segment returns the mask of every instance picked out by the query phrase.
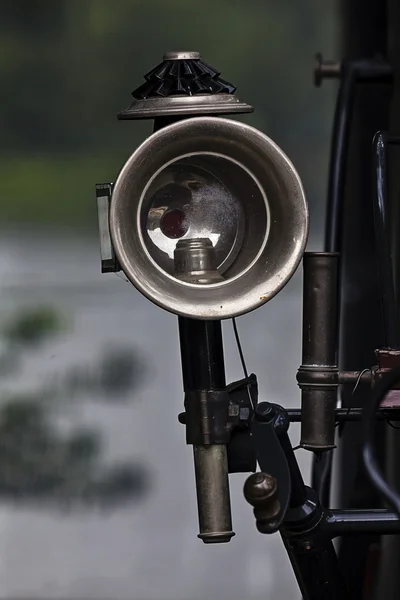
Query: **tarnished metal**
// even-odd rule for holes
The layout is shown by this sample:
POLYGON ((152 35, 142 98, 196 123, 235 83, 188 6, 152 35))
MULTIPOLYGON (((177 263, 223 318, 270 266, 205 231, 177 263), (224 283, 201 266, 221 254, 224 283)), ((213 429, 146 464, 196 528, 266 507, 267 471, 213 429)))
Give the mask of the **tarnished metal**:
MULTIPOLYGON (((173 124, 158 131, 146 140, 127 161, 115 183, 110 210, 110 230, 115 251, 122 269, 135 287, 156 304, 178 315, 202 319, 224 319, 246 313, 262 305, 274 297, 290 279, 296 270, 303 254, 307 240, 309 223, 308 210, 302 183, 292 163, 277 145, 260 131, 239 122, 215 117, 197 117, 173 124), (146 192, 167 166, 183 159, 193 161, 206 160, 210 171, 220 174, 221 167, 226 176, 226 188, 238 201, 243 211, 247 233, 235 262, 223 274, 226 281, 206 286, 183 282, 165 271, 151 256, 146 246, 143 221, 146 216, 146 192)), ((221 221, 221 230, 228 224, 221 221)))
POLYGON ((205 543, 220 543, 229 542, 234 535, 232 528, 228 475, 227 452, 224 444, 205 446, 194 446, 194 457, 199 524, 199 537, 205 543))
POLYGON ((195 115, 237 114, 253 112, 254 108, 243 102, 236 95, 220 94, 219 95, 185 96, 173 96, 165 98, 151 98, 134 101, 129 110, 119 114, 118 117, 120 120, 129 119, 152 119, 159 117, 184 115, 188 116, 195 115))
POLYGON ((341 68, 341 63, 336 61, 328 60, 324 60, 321 53, 317 53, 315 58, 314 79, 314 83, 316 87, 320 87, 324 79, 331 79, 340 78, 341 68))
POLYGON ((208 284, 224 281, 223 277, 219 274, 216 268, 216 257, 215 250, 210 239, 195 238, 191 239, 178 240, 174 253, 175 272, 178 278, 189 283, 208 284))
POLYGON ((254 509, 254 513, 257 523, 258 530, 262 532, 264 528, 267 528, 274 524, 275 519, 279 516, 281 509, 278 494, 278 484, 276 478, 268 474, 262 472, 258 472, 249 476, 244 484, 243 493, 246 500, 254 509))
POLYGON ((297 379, 302 395, 301 446, 312 451, 326 451, 335 447, 335 410, 337 402, 338 382, 337 350, 338 286, 338 265, 339 255, 335 253, 305 253, 303 260, 304 273, 303 292, 303 341, 302 364, 298 372, 297 379))

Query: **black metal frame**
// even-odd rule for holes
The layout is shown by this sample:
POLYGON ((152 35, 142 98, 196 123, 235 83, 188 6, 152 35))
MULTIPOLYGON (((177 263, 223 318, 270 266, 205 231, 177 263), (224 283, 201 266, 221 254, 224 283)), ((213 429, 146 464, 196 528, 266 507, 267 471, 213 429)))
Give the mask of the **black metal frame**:
MULTIPOLYGON (((277 439, 285 455, 290 474, 291 484, 291 493, 288 510, 283 511, 284 515, 280 525, 280 532, 299 585, 304 600, 345 600, 350 597, 332 541, 336 537, 343 536, 376 533, 383 535, 400 534, 400 519, 396 512, 385 510, 333 510, 322 506, 315 492, 304 484, 295 456, 288 437, 289 415, 282 407, 261 402, 256 409, 252 430, 259 433, 254 436, 254 442, 257 447, 258 462, 262 471, 268 473, 271 466, 271 445, 277 439), (275 428, 276 436, 271 435, 271 425, 275 428)), ((259 531, 263 533, 273 533, 276 528, 268 530, 262 518, 262 509, 253 503, 248 492, 247 501, 256 506, 255 514, 259 531)))
MULTIPOLYGON (((317 64, 314 74, 316 86, 320 86, 324 79, 339 79, 340 83, 335 110, 331 147, 328 183, 325 237, 325 251, 332 253, 342 253, 344 237, 345 193, 348 168, 349 146, 353 118, 357 84, 362 83, 372 84, 381 83, 390 83, 392 76, 392 69, 381 57, 369 59, 343 60, 341 64, 323 60, 321 55, 317 55, 317 64)), ((328 451, 320 460, 313 460, 312 484, 323 502, 329 503, 333 453, 328 451)), ((337 320, 339 344, 340 342, 340 318, 341 302, 339 297, 337 320)), ((338 278, 338 286, 341 290, 342 274, 339 269, 338 278)), ((340 352, 338 347, 337 361, 340 362, 340 352)))
MULTIPOLYGON (((340 322, 342 270, 339 258, 347 233, 343 230, 348 152, 357 83, 390 83, 393 71, 381 57, 363 60, 347 60, 338 65, 320 62, 316 75, 319 82, 325 77, 341 79, 336 109, 332 142, 329 182, 325 253, 306 253, 303 263, 305 268, 303 323, 303 358, 297 379, 302 392, 302 411, 262 403, 257 406, 249 391, 254 382, 245 379, 237 388, 238 394, 245 392, 245 400, 230 401, 231 413, 226 412, 226 431, 239 442, 233 459, 233 444, 223 435, 209 438, 217 433, 209 430, 209 424, 215 420, 221 423, 221 404, 208 402, 214 393, 235 389, 235 384, 226 387, 221 323, 217 321, 200 321, 179 317, 179 329, 186 412, 179 418, 187 427, 187 439, 190 444, 196 424, 191 416, 189 403, 196 402, 196 395, 206 394, 198 419, 203 422, 196 433, 201 437, 207 429, 207 443, 225 444, 230 452, 229 472, 254 471, 255 456, 263 474, 254 480, 249 479, 245 487, 246 499, 253 505, 258 529, 264 534, 279 531, 288 554, 304 600, 343 600, 355 597, 353 591, 365 576, 356 575, 350 586, 332 542, 333 538, 359 535, 388 535, 400 533, 400 520, 397 513, 382 509, 370 508, 332 510, 329 506, 329 494, 336 423, 360 422, 364 411, 358 407, 336 408, 338 385, 358 385, 367 391, 375 381, 374 369, 363 372, 340 369, 340 322), (302 422, 302 446, 315 452, 312 488, 305 486, 287 433, 290 422, 302 422), (322 335, 309 335, 310 328, 322 335), (240 418, 242 405, 244 417, 240 418)), ((390 247, 387 243, 387 207, 385 201, 386 169, 386 143, 397 143, 396 139, 378 133, 374 141, 374 190, 373 201, 378 260, 382 292, 382 304, 387 345, 396 345, 398 332, 394 309, 395 303, 390 262, 390 247)), ((400 421, 400 409, 380 409, 375 417, 380 421, 400 421)), ((169 124, 166 120, 156 118, 154 130, 169 124)), ((199 521, 202 510, 199 499, 199 521)))
MULTIPOLYGON (((306 396, 302 410, 285 408, 264 402, 257 405, 256 397, 247 405, 244 420, 249 426, 250 432, 240 449, 251 446, 262 472, 249 477, 245 487, 245 497, 254 507, 257 528, 261 533, 270 534, 279 530, 304 600, 345 600, 351 596, 332 541, 334 538, 359 535, 400 535, 400 518, 396 512, 384 509, 334 510, 323 504, 315 491, 304 483, 288 434, 290 422, 301 421, 305 427, 306 447, 313 449, 312 439, 320 440, 315 450, 320 452, 331 448, 337 422, 362 421, 364 409, 335 409, 338 382, 353 385, 358 382, 367 390, 371 388, 375 375, 373 369, 361 375, 356 372, 340 372, 335 363, 337 345, 335 315, 337 307, 337 253, 308 253, 304 260, 307 276, 304 282, 304 293, 303 363, 299 370, 299 384, 306 396), (309 332, 315 330, 324 334, 310 338, 309 332), (311 411, 307 411, 307 402, 311 403, 311 411), (319 294, 317 303, 315 293, 319 294)), ((248 379, 226 387, 221 323, 217 321, 201 321, 179 318, 179 326, 185 396, 201 390, 211 393, 220 390, 237 390, 246 396, 248 379)), ((400 421, 400 409, 380 409, 376 416, 380 420, 400 421)), ((198 419, 219 421, 220 415, 210 403, 207 410, 198 419)), ((240 423, 238 410, 235 419, 226 418, 226 424, 232 436, 240 423)), ((191 424, 188 405, 185 401, 186 413, 180 419, 187 427, 191 424)), ((256 470, 245 461, 239 469, 231 468, 230 472, 256 470)), ((237 397, 230 406, 240 406, 242 401, 237 397)), ((221 438, 218 443, 227 443, 226 438, 221 438)))

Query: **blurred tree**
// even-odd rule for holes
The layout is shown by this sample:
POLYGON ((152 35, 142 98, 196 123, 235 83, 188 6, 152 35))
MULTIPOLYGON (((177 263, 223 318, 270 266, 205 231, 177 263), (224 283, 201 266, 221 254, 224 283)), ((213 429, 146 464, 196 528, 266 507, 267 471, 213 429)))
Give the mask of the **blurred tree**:
MULTIPOLYGON (((140 463, 116 464, 104 468, 102 458, 102 440, 98 431, 90 429, 74 429, 67 434, 60 432, 53 417, 63 406, 64 401, 74 397, 82 402, 88 392, 98 395, 99 399, 130 394, 140 381, 135 375, 139 373, 143 376, 143 366, 136 363, 136 354, 121 348, 113 348, 112 355, 102 354, 97 368, 91 369, 82 365, 66 371, 60 381, 43 382, 42 387, 27 394, 7 396, 3 391, 0 408, 0 501, 13 501, 44 504, 56 508, 71 508, 95 503, 102 506, 112 506, 141 498, 148 491, 149 477, 147 469, 140 463)), ((13 360, 58 333, 63 321, 55 311, 48 308, 38 308, 33 310, 19 313, 9 320, 4 330, 4 338, 13 344, 13 360)))
POLYGON ((61 324, 60 314, 51 307, 40 307, 32 310, 24 311, 8 321, 3 330, 3 336, 11 345, 26 346, 36 346, 53 334, 59 332, 61 324))
POLYGON ((269 134, 292 156, 305 180, 311 202, 315 202, 320 193, 327 157, 321 149, 329 134, 329 121, 324 125, 324 118, 331 105, 326 90, 316 96, 311 81, 313 54, 320 49, 331 52, 336 1, 254 0, 250 3, 236 0, 203 0, 199 3, 176 0, 166 2, 131 0, 56 0, 0 0, 0 58, 1 96, 0 127, 2 132, 0 172, 4 191, 0 198, 0 210, 11 219, 29 221, 90 222, 95 225, 93 205, 93 184, 97 179, 113 180, 126 156, 151 129, 148 123, 117 123, 115 114, 130 103, 129 92, 139 85, 145 72, 161 61, 164 50, 186 48, 199 50, 205 59, 222 71, 224 77, 237 85, 239 96, 256 107, 256 114, 247 118, 269 134))

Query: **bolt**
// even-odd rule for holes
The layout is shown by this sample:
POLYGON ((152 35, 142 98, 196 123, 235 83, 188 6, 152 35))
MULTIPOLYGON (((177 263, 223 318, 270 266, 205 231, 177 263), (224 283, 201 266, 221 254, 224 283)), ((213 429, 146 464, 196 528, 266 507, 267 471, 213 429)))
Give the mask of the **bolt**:
POLYGON ((340 78, 341 68, 341 63, 329 60, 323 60, 323 57, 321 53, 317 53, 315 58, 316 62, 314 69, 314 84, 316 87, 320 87, 324 79, 340 78))
POLYGON ((239 417, 240 420, 243 421, 249 421, 250 417, 250 409, 245 407, 244 408, 240 408, 239 417))

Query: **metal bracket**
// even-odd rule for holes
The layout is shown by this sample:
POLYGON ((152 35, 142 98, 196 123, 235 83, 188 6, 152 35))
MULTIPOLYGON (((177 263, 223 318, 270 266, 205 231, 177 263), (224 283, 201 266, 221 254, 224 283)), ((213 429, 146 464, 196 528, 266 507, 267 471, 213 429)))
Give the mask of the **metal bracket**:
POLYGON ((245 378, 227 385, 225 390, 213 391, 201 391, 191 390, 185 393, 185 412, 179 414, 178 419, 180 423, 186 425, 187 444, 226 443, 228 459, 228 473, 252 472, 256 470, 256 457, 250 433, 250 425, 258 399, 258 385, 256 375, 252 374, 245 378))
POLYGON ((254 508, 255 516, 257 520, 257 529, 263 533, 273 533, 279 529, 285 517, 291 496, 291 476, 287 459, 278 435, 280 429, 287 431, 289 422, 285 411, 278 405, 266 403, 259 404, 256 416, 251 425, 251 433, 258 463, 262 472, 271 476, 278 482, 276 498, 279 502, 280 508, 279 514, 271 521, 264 523, 262 521, 262 509, 254 508))
POLYGON ((122 271, 115 254, 111 238, 109 226, 109 212, 113 186, 113 183, 104 183, 102 184, 96 184, 96 192, 98 215, 99 232, 100 238, 101 262, 101 273, 116 272, 122 271))

